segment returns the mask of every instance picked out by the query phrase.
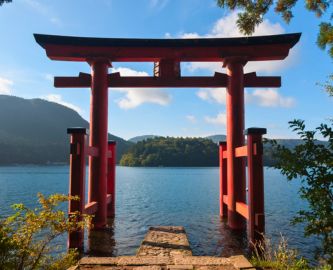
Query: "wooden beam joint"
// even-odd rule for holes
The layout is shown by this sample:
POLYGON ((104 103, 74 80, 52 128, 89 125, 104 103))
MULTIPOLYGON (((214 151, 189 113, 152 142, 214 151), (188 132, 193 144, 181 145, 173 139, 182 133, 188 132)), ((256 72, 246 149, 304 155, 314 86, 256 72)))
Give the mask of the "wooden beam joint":
MULTIPOLYGON (((153 75, 156 77, 146 76, 126 76, 122 77, 119 72, 110 74, 108 76, 108 87, 121 88, 141 88, 146 87, 150 88, 167 87, 193 88, 191 87, 211 88, 226 87, 228 82, 228 77, 226 74, 217 72, 212 76, 188 76, 180 77, 180 69, 168 63, 163 68, 159 67, 159 70, 153 75)), ((91 74, 80 73, 78 77, 54 77, 54 86, 60 88, 78 88, 91 87, 91 74)), ((277 76, 258 76, 254 73, 249 73, 244 75, 244 87, 281 87, 281 77, 277 76)))

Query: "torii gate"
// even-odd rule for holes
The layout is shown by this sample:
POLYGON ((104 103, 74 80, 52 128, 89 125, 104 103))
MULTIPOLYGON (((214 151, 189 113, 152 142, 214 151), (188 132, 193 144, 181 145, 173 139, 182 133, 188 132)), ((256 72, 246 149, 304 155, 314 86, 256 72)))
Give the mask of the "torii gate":
MULTIPOLYGON (((228 218, 228 225, 233 229, 243 229, 247 218, 251 242, 257 240, 264 231, 264 205, 261 136, 266 133, 266 129, 251 128, 245 131, 244 114, 244 87, 281 87, 281 77, 259 77, 254 73, 244 74, 244 65, 250 61, 282 60, 287 57, 290 49, 299 41, 301 33, 279 35, 233 38, 171 39, 133 39, 73 37, 35 34, 35 39, 46 51, 47 56, 53 60, 87 62, 91 67, 91 74, 80 73, 78 77, 55 77, 54 83, 55 87, 91 87, 90 136, 89 148, 85 146, 85 129, 69 129, 68 132, 72 134, 71 145, 71 170, 70 195, 80 195, 81 203, 70 202, 69 212, 76 211, 96 214, 93 221, 95 228, 103 228, 107 222, 107 216, 114 215, 114 173, 112 169, 115 161, 113 144, 109 146, 114 157, 110 159, 107 137, 108 133, 108 87, 131 87, 227 87, 227 143, 220 143, 220 215, 228 218), (124 77, 117 73, 108 74, 108 69, 113 62, 154 62, 154 76, 139 77, 129 76, 124 77), (227 68, 227 74, 215 72, 214 76, 188 77, 181 76, 180 62, 223 62, 223 67, 227 68), (89 178, 88 205, 84 201, 84 175, 86 154, 90 156, 89 163, 89 178), (240 157, 248 157, 249 177, 249 189, 248 204, 246 204, 245 160, 240 157), (248 135, 248 145, 244 147, 245 139, 244 135, 248 135), (73 170, 75 163, 81 170, 73 170)), ((78 232, 69 236, 69 247, 83 248, 83 232, 78 232)))

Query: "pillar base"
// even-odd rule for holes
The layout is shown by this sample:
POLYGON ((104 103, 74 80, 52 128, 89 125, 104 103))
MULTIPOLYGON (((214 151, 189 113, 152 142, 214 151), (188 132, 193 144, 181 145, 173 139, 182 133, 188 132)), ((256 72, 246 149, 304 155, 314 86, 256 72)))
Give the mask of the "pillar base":
POLYGON ((92 223, 93 227, 92 229, 95 230, 97 230, 105 228, 107 226, 107 222, 106 220, 104 221, 95 221, 93 217, 92 223))
POLYGON ((239 214, 233 211, 228 210, 228 222, 227 222, 229 227, 234 230, 241 230, 246 229, 246 220, 239 214))

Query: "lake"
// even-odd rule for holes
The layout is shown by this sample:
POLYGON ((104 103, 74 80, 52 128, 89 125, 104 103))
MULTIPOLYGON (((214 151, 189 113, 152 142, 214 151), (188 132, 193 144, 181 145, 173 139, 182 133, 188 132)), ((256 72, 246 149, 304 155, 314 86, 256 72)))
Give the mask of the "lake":
MULTIPOLYGON (((227 256, 234 254, 247 252, 246 234, 236 233, 229 230, 224 221, 219 219, 219 173, 218 168, 133 168, 117 166, 116 199, 116 217, 114 221, 110 221, 110 227, 102 241, 98 240, 99 249, 88 251, 92 254, 104 255, 100 252, 101 246, 106 255, 133 255, 143 239, 149 226, 164 225, 185 226, 194 255, 204 255, 227 256)), ((319 243, 318 239, 303 237, 303 225, 291 226, 290 221, 298 210, 306 207, 306 203, 300 199, 297 192, 300 185, 299 181, 288 182, 277 169, 265 168, 265 200, 266 222, 266 234, 275 241, 279 239, 281 233, 286 236, 291 247, 299 249, 302 255, 311 258, 316 247, 319 243)), ((0 216, 6 216, 11 213, 10 204, 21 202, 31 207, 36 206, 36 195, 38 191, 44 194, 61 193, 68 194, 68 166, 13 166, 11 167, 0 167, 0 216)), ((60 240, 65 248, 66 242, 66 236, 60 240)))

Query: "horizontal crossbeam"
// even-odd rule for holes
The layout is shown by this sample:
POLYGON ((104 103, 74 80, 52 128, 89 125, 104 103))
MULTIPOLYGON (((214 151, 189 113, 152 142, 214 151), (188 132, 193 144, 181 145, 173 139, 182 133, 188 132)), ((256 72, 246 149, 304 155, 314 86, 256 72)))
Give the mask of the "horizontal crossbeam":
POLYGON ((245 218, 248 219, 249 219, 249 214, 248 205, 242 202, 236 202, 236 211, 245 218))
POLYGON ((238 157, 246 157, 248 153, 246 152, 248 152, 247 149, 247 145, 239 147, 238 146, 235 150, 235 156, 238 157))
MULTIPOLYGON (((228 82, 228 75, 226 74, 216 72, 214 76, 187 77, 171 78, 167 78, 143 76, 127 76, 123 77, 118 73, 109 74, 109 78, 108 87, 113 88, 165 88, 167 87, 192 88, 196 87, 201 88, 206 88, 226 87, 228 82)), ((244 74, 244 87, 281 87, 281 77, 277 76, 257 76, 255 72, 244 74)), ((91 74, 80 73, 78 77, 54 77, 54 86, 60 88, 80 88, 91 87, 91 74)))
POLYGON ((72 61, 88 61, 94 58, 103 58, 112 62, 158 62, 162 59, 173 59, 179 62, 223 62, 223 58, 238 56, 246 56, 248 61, 281 60, 288 56, 289 51, 298 41, 300 37, 300 33, 291 34, 264 36, 229 38, 169 39, 127 39, 74 37, 45 35, 34 34, 36 41, 45 49, 48 56, 51 60, 72 61))
POLYGON ((88 203, 85 205, 84 214, 91 215, 95 214, 97 211, 98 207, 98 203, 94 201, 89 203, 88 203))

